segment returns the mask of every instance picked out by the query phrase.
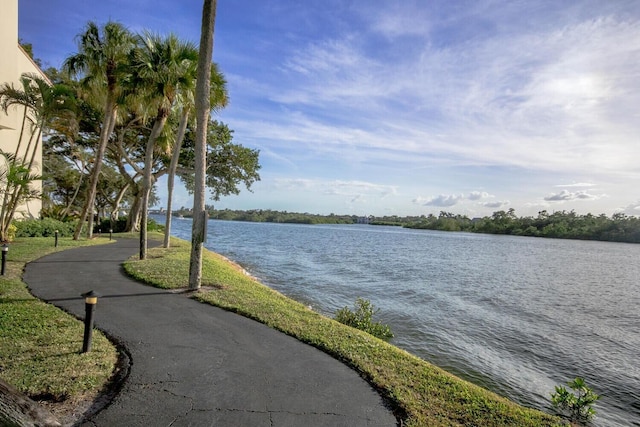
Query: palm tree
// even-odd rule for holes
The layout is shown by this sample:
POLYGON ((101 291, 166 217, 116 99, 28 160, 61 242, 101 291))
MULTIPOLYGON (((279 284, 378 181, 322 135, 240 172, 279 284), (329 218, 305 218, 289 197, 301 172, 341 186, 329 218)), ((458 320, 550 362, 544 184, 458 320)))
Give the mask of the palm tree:
POLYGON ((174 103, 182 87, 189 87, 193 81, 192 64, 197 62, 197 50, 192 43, 180 41, 174 34, 164 38, 158 35, 146 33, 138 37, 139 47, 133 51, 131 63, 132 69, 135 73, 134 85, 139 88, 147 95, 150 105, 155 106, 155 116, 152 129, 146 144, 144 173, 142 191, 142 210, 140 230, 140 259, 145 259, 147 250, 147 224, 149 195, 153 184, 152 169, 156 143, 164 128, 174 103))
POLYGON ((24 110, 21 130, 15 153, 1 153, 8 165, 5 177, 2 205, 0 209, 0 239, 5 240, 7 231, 19 205, 26 200, 38 196, 29 187, 32 182, 40 178, 32 172, 38 151, 38 145, 41 139, 43 129, 48 126, 55 117, 64 116, 69 120, 75 105, 73 91, 68 87, 62 84, 52 85, 50 81, 44 79, 38 75, 26 73, 20 79, 23 88, 16 88, 12 85, 4 84, 0 89, 0 106, 6 113, 11 106, 22 106, 24 110), (29 136, 26 147, 21 151, 26 128, 30 128, 29 136))
POLYGON ((199 57, 197 73, 196 96, 195 102, 196 112, 196 124, 197 130, 195 152, 195 178, 192 235, 192 242, 189 273, 189 290, 196 290, 200 288, 202 275, 202 253, 204 238, 204 231, 206 223, 205 199, 206 161, 206 143, 207 129, 210 112, 209 88, 213 47, 213 40, 216 14, 217 0, 204 0, 202 18, 199 57))
MULTIPOLYGON (((172 212, 172 199, 176 173, 182 144, 192 108, 194 103, 195 89, 192 85, 181 92, 181 97, 180 101, 181 107, 180 122, 177 130, 167 177, 167 200, 164 239, 163 246, 169 249, 170 243, 172 212)), ((217 64, 211 63, 210 99, 211 109, 216 110, 226 107, 228 103, 228 93, 226 87, 226 81, 223 75, 218 69, 217 64)), ((193 81, 195 84, 196 78, 197 64, 193 62, 193 66, 190 70, 193 74, 193 81)))
POLYGON ((93 228, 93 213, 98 181, 106 147, 114 127, 117 110, 117 101, 123 90, 123 83, 129 71, 129 54, 134 44, 132 34, 123 26, 116 22, 109 21, 101 28, 93 22, 89 22, 84 32, 78 36, 78 53, 66 59, 62 67, 72 76, 83 75, 82 82, 87 92, 92 95, 95 101, 102 100, 104 114, 87 196, 81 214, 79 222, 74 234, 74 239, 78 239, 84 222, 88 219, 87 237, 91 239, 93 228))

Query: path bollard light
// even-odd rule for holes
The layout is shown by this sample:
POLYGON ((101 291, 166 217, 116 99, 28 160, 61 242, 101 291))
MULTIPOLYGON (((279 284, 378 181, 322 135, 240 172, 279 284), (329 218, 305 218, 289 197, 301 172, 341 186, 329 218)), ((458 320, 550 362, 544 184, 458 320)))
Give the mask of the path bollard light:
POLYGON ((2 253, 1 266, 1 270, 0 275, 5 275, 6 261, 6 259, 9 247, 6 243, 4 243, 1 248, 2 253))
POLYGON ((110 228, 109 231, 109 240, 112 240, 112 237, 113 229, 110 228))
POLYGON ((58 241, 59 231, 57 230, 55 230, 55 242, 54 247, 58 248, 58 241))
POLYGON ((93 319, 94 311, 97 301, 99 295, 92 290, 88 292, 81 295, 85 298, 85 313, 84 334, 82 354, 88 352, 91 350, 92 339, 93 319))

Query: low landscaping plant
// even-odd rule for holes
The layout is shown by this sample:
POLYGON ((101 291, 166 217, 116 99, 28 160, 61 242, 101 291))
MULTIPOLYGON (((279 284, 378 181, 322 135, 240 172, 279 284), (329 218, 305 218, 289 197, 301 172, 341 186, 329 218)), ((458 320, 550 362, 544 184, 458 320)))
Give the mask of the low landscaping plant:
POLYGON ((348 307, 344 307, 336 312, 334 319, 341 323, 366 332, 380 339, 388 340, 394 336, 389 326, 378 322, 373 322, 373 316, 379 312, 369 300, 357 298, 355 305, 355 311, 351 311, 348 307))
POLYGON ((16 228, 15 237, 47 237, 54 236, 57 229, 59 237, 72 236, 74 231, 75 223, 69 222, 65 222, 51 218, 45 218, 41 219, 30 219, 15 221, 13 223, 16 228))
POLYGON ((563 414, 568 416, 571 421, 581 423, 587 423, 592 420, 596 413, 595 409, 591 406, 600 398, 591 388, 587 386, 583 378, 578 377, 567 384, 572 391, 567 390, 565 386, 555 386, 555 392, 551 396, 553 406, 559 409, 563 414))

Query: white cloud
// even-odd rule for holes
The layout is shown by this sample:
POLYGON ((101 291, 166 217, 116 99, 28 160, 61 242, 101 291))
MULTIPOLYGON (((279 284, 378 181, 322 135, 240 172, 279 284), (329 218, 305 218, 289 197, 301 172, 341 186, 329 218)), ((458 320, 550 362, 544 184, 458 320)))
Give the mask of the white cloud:
POLYGON ((285 178, 277 178, 273 180, 274 188, 278 190, 302 190, 332 196, 345 196, 355 200, 367 196, 375 196, 381 198, 396 194, 398 189, 395 186, 383 185, 362 181, 325 180, 321 179, 285 178))
POLYGON ((495 209, 496 208, 500 208, 506 206, 507 206, 511 203, 508 201, 497 201, 495 202, 488 202, 482 203, 482 206, 487 208, 491 208, 495 209))
POLYGON ((623 208, 618 209, 618 212, 621 212, 626 214, 630 216, 635 216, 640 217, 640 201, 631 204, 623 208))
POLYGON ((598 196, 590 194, 586 191, 571 192, 568 190, 563 190, 559 193, 554 193, 544 197, 544 201, 557 202, 569 201, 578 200, 596 200, 603 196, 598 196))
POLYGON ((468 199, 474 201, 493 197, 495 197, 486 192, 474 191, 468 195, 468 199))
POLYGON ((464 200, 464 195, 460 194, 447 195, 441 194, 441 195, 427 199, 423 204, 424 206, 445 207, 450 207, 455 205, 462 200, 464 200))
POLYGON ((561 184, 554 186, 557 187, 563 188, 580 187, 592 187, 596 186, 596 184, 590 183, 574 183, 570 184, 561 184))

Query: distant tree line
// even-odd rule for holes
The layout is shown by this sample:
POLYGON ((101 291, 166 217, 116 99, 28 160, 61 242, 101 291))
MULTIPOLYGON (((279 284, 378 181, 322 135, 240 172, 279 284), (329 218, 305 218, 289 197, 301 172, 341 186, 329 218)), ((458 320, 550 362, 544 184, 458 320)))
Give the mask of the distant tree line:
MULTIPOLYGON (((296 213, 284 211, 266 210, 232 210, 228 209, 220 210, 215 210, 212 206, 207 206, 207 211, 210 219, 252 222, 289 223, 304 224, 351 224, 358 223, 358 216, 352 215, 337 215, 333 214, 327 215, 322 215, 306 213, 296 213)), ((186 217, 192 217, 192 211, 182 208, 174 213, 186 217)))
MULTIPOLYGON (((496 211, 490 216, 471 219, 467 216, 441 211, 439 215, 405 216, 362 217, 355 215, 323 215, 270 210, 216 210, 211 206, 206 207, 211 219, 258 222, 310 224, 348 224, 365 223, 373 225, 403 226, 407 228, 446 231, 459 231, 479 233, 512 235, 555 238, 640 243, 640 218, 622 213, 617 213, 609 217, 604 214, 597 215, 590 214, 580 215, 573 211, 559 211, 550 213, 545 210, 539 212, 537 216, 518 217, 514 209, 496 211)), ((191 212, 183 208, 175 213, 187 217, 191 217, 191 212)))
POLYGON ((609 217, 604 214, 596 216, 592 214, 579 215, 572 211, 560 211, 549 213, 545 210, 539 212, 537 216, 517 217, 513 209, 494 212, 491 216, 475 219, 470 219, 465 216, 442 212, 438 216, 430 215, 402 225, 409 228, 449 231, 461 231, 481 233, 572 239, 640 243, 640 218, 621 213, 617 213, 609 217))

